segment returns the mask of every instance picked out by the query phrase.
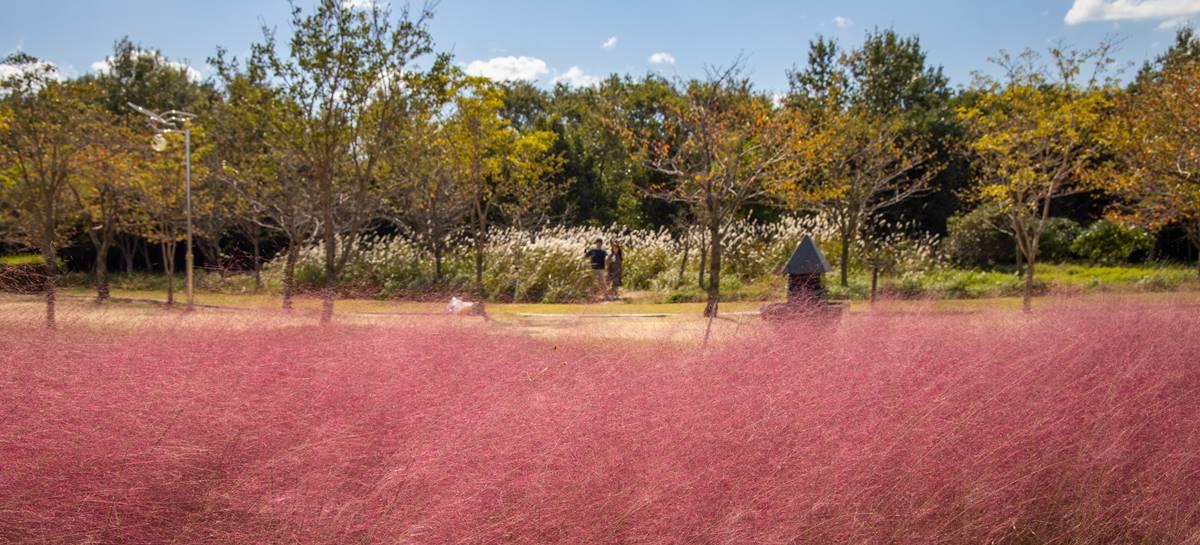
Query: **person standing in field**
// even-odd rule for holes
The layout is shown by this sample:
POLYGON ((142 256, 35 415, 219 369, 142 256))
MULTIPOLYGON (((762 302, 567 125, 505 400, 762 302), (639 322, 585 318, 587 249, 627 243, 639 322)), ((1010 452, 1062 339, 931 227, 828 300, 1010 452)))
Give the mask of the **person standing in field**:
POLYGON ((613 242, 611 246, 607 260, 607 277, 610 290, 608 299, 615 300, 619 297, 619 290, 622 284, 623 270, 623 254, 622 249, 619 243, 613 242))
POLYGON ((591 268, 592 280, 592 295, 593 299, 603 299, 607 290, 606 285, 606 272, 607 252, 602 248, 603 243, 602 239, 597 238, 594 242, 593 247, 585 251, 585 258, 589 259, 591 268))

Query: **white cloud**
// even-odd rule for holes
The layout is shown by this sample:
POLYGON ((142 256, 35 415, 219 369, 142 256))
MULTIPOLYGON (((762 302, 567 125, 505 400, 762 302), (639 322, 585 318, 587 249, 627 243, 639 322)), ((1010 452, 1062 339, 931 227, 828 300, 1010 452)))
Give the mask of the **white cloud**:
POLYGON ((1156 26, 1156 30, 1161 31, 1172 31, 1178 28, 1183 24, 1183 20, 1180 18, 1173 18, 1165 20, 1156 26))
POLYGON ((503 57, 496 57, 485 61, 477 60, 470 62, 465 69, 469 75, 485 77, 496 81, 535 80, 550 72, 547 65, 542 59, 524 56, 507 56, 503 57))
POLYGON ((39 71, 44 71, 44 75, 52 80, 57 80, 61 81, 64 77, 64 71, 54 63, 40 60, 34 63, 26 64, 0 64, 0 80, 4 80, 22 75, 39 71))
POLYGON ((677 61, 674 56, 667 52, 654 52, 648 59, 650 63, 657 64, 673 64, 677 61))
MULTIPOLYGON (((198 82, 204 79, 199 71, 183 63, 170 61, 159 53, 153 51, 141 50, 135 50, 133 54, 141 58, 154 58, 158 63, 175 69, 184 71, 190 81, 198 82)), ((111 56, 91 64, 92 71, 101 74, 108 72, 111 68, 112 57, 111 56)))
POLYGON ((606 41, 602 43, 601 47, 605 49, 613 49, 617 44, 618 40, 616 36, 610 36, 606 41))
POLYGON ((1185 16, 1200 13, 1200 0, 1074 0, 1073 4, 1065 16, 1064 21, 1071 25, 1088 22, 1146 19, 1171 18, 1185 16))
POLYGON ((378 2, 375 0, 342 0, 341 5, 342 9, 359 10, 368 10, 374 7, 378 2))
POLYGON ((552 81, 553 84, 564 83, 569 86, 576 87, 592 87, 600 84, 603 78, 596 75, 586 73, 577 66, 571 66, 565 73, 555 76, 552 81))
POLYGON ((6 80, 21 74, 25 71, 21 67, 9 64, 0 64, 0 80, 6 80))
POLYGON ((849 28, 853 23, 851 19, 839 15, 834 17, 833 20, 834 23, 838 28, 843 29, 849 28))
POLYGON ((773 108, 782 108, 785 104, 787 96, 785 93, 779 92, 775 92, 770 97, 773 108))

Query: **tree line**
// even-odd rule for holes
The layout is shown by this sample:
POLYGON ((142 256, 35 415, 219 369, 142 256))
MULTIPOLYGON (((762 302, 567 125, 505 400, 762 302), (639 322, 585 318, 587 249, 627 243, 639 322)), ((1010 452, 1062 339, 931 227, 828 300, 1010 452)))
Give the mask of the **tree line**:
POLYGON ((1089 198, 1115 219, 1157 230, 1180 230, 1200 250, 1200 178, 1196 112, 1200 110, 1200 43, 1190 29, 1181 29, 1168 52, 1144 66, 1127 86, 1117 81, 1108 41, 1086 50, 1058 47, 991 58, 999 74, 954 90, 916 38, 877 28, 851 49, 823 36, 811 41, 805 62, 788 72, 789 92, 774 96, 752 86, 739 59, 691 80, 613 75, 593 86, 543 89, 526 82, 498 82, 467 75, 436 46, 429 31, 430 9, 351 8, 335 0, 321 0, 310 11, 294 7, 288 36, 281 40, 269 28, 241 60, 218 48, 209 62, 216 74, 206 81, 127 38, 118 42, 102 71, 64 80, 49 63, 18 52, 3 61, 18 70, 0 83, 0 238, 10 248, 36 248, 44 262, 47 323, 52 326, 59 257, 64 246, 90 245, 98 299, 108 298, 109 253, 116 250, 128 272, 137 252, 154 248, 169 279, 184 231, 184 162, 179 133, 165 134, 165 152, 151 150, 145 119, 128 106, 191 111, 193 216, 204 261, 217 265, 232 242, 249 245, 256 280, 266 248, 284 253, 284 308, 292 307, 296 256, 307 246, 320 245, 324 257, 323 322, 332 317, 339 273, 357 249, 353 241, 364 233, 393 232, 418 242, 431 253, 440 278, 442 256, 451 242, 469 240, 475 249, 475 285, 482 287, 487 236, 499 224, 529 230, 559 223, 683 228, 704 225, 709 314, 718 310, 724 229, 740 218, 771 220, 786 214, 819 212, 835 220, 839 235, 840 282, 847 282, 848 252, 887 220, 907 219, 923 230, 941 232, 950 216, 985 204, 999 211, 994 228, 1010 235, 1023 263, 1028 307, 1042 232, 1065 198, 1089 198))

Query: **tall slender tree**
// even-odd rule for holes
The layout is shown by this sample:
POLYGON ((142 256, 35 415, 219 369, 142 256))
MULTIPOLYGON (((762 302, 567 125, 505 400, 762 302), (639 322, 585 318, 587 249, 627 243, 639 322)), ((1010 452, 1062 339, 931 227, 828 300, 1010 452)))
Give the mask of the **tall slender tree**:
POLYGON ((130 233, 137 231, 134 221, 138 214, 136 209, 139 199, 136 191, 137 163, 141 156, 134 149, 146 145, 137 140, 131 131, 107 112, 96 112, 97 122, 89 128, 91 132, 88 144, 83 151, 81 165, 70 178, 69 188, 81 213, 82 227, 95 251, 94 275, 98 302, 104 302, 110 298, 108 259, 110 251, 117 243, 117 237, 121 232, 130 233))
POLYGON ((799 185, 799 193, 784 194, 785 201, 799 207, 805 202, 829 215, 838 227, 840 284, 847 287, 852 252, 864 231, 872 230, 881 215, 928 191, 943 166, 935 161, 939 144, 929 121, 944 111, 950 93, 940 67, 929 67, 917 37, 901 37, 891 29, 870 31, 860 47, 843 53, 836 41, 822 37, 810 43, 806 67, 789 72, 790 93, 785 104, 811 114, 824 134, 818 140, 823 147, 821 168, 814 170, 812 183, 799 185))
POLYGON ((277 86, 283 102, 296 111, 286 122, 273 123, 270 129, 279 135, 267 140, 280 148, 278 152, 300 162, 299 175, 291 183, 314 183, 324 255, 323 324, 332 320, 337 276, 354 249, 350 244, 339 244, 339 239, 357 234, 379 211, 373 188, 381 158, 388 144, 387 138, 396 128, 394 115, 401 115, 405 109, 378 106, 407 99, 403 75, 414 68, 414 62, 431 51, 432 43, 426 24, 432 15, 430 3, 413 15, 404 7, 395 21, 384 4, 372 2, 366 8, 337 0, 320 0, 310 14, 293 6, 292 35, 285 48, 278 47, 273 32, 264 28, 264 41, 253 46, 247 69, 264 75, 277 86))
MULTIPOLYGON (((1182 227, 1190 243, 1200 252, 1200 132, 1196 131, 1200 124, 1200 40, 1189 27, 1178 32, 1176 44, 1153 65, 1144 69, 1128 93, 1117 95, 1119 115, 1113 116, 1108 135, 1116 151, 1109 169, 1100 170, 1093 178, 1098 186, 1119 197, 1116 213, 1153 230, 1174 224, 1182 227)), ((1196 271, 1200 275, 1200 260, 1196 271)))
POLYGON ((723 242, 727 227, 749 203, 767 198, 778 190, 778 186, 804 176, 811 162, 804 153, 818 148, 808 145, 812 129, 806 117, 793 110, 774 110, 769 98, 755 92, 741 73, 739 62, 727 68, 711 70, 706 80, 686 82, 677 92, 682 99, 668 108, 661 135, 637 129, 626 122, 618 125, 634 145, 635 154, 651 168, 669 177, 669 182, 647 188, 650 193, 662 199, 683 203, 699 211, 697 215, 705 220, 708 236, 708 298, 704 315, 716 316, 719 308, 723 242))
POLYGON ((460 174, 449 124, 460 79, 455 77, 454 71, 445 67, 432 69, 429 73, 411 82, 417 91, 412 114, 399 132, 398 145, 384 162, 384 177, 388 182, 383 201, 386 218, 399 226, 434 256, 434 284, 442 284, 444 257, 453 238, 464 231, 472 206, 465 179, 460 174))
MULTIPOLYGON (((178 242, 185 240, 187 225, 187 183, 184 135, 176 132, 163 135, 168 144, 162 152, 144 150, 139 165, 136 194, 140 200, 137 205, 137 216, 144 238, 158 245, 167 282, 167 305, 175 304, 174 281, 178 242)), ((207 176, 205 157, 212 147, 205 141, 206 130, 196 125, 192 130, 191 156, 192 164, 191 175, 193 179, 202 179, 207 176)), ((213 204, 207 197, 204 185, 192 185, 192 213, 197 216, 208 213, 213 204)))
POLYGON ((1050 49, 1051 68, 1044 65, 1039 54, 1029 51, 1015 57, 1003 53, 996 61, 1006 72, 1006 81, 981 81, 982 89, 974 104, 960 108, 958 114, 971 136, 969 150, 980 173, 967 193, 974 201, 994 204, 1002 210, 1009 224, 1002 228, 1014 238, 1025 261, 1023 308, 1030 311, 1040 241, 1055 200, 1080 190, 1082 180, 1100 165, 1100 158, 1110 150, 1102 128, 1114 108, 1102 78, 1111 61, 1111 44, 1103 43, 1096 49, 1080 52, 1056 48, 1050 49))
POLYGON ((80 95, 80 87, 64 83, 53 65, 22 53, 7 56, 1 63, 15 68, 15 73, 0 80, 0 198, 8 201, 10 210, 17 215, 17 225, 24 241, 39 250, 44 263, 45 278, 43 287, 46 306, 46 326, 53 329, 56 324, 56 287, 59 275, 58 252, 66 233, 73 224, 71 220, 79 210, 70 193, 70 183, 83 161, 97 116, 87 97, 80 95))
POLYGON ((286 242, 284 266, 282 308, 292 310, 295 292, 294 271, 302 247, 314 239, 319 228, 318 187, 311 179, 305 162, 293 154, 294 148, 276 139, 288 138, 288 132, 278 128, 292 126, 301 112, 281 93, 267 84, 265 71, 252 66, 243 71, 236 62, 220 52, 212 61, 223 84, 223 97, 214 106, 205 122, 213 128, 212 175, 233 199, 235 216, 238 227, 253 236, 262 230, 282 234, 286 242))

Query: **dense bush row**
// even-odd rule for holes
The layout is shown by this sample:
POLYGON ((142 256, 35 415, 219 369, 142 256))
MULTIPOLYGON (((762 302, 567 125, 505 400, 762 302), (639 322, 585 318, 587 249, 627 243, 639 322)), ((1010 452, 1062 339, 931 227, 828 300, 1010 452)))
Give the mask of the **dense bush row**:
MULTIPOLYGON (((507 229, 492 232, 485 251, 484 294, 488 299, 539 302, 566 302, 586 299, 590 282, 582 252, 597 238, 622 243, 626 262, 625 289, 672 293, 675 301, 698 299, 704 230, 696 228, 676 236, 666 230, 639 230, 613 226, 608 228, 558 227, 532 232, 507 229)), ((388 297, 409 297, 474 289, 474 250, 466 241, 452 246, 443 259, 443 278, 437 280, 430 251, 402 236, 349 241, 360 249, 348 261, 339 282, 347 292, 388 297)), ((726 237, 723 262, 722 292, 739 293, 748 285, 771 281, 805 233, 812 235, 833 262, 838 254, 834 227, 820 217, 804 217, 765 224, 748 221, 734 223, 726 237)), ((906 237, 905 226, 889 226, 888 235, 866 237, 849 255, 854 268, 865 268, 868 259, 879 259, 891 273, 906 273, 935 268, 945 260, 938 254, 936 237, 906 237)), ((321 287, 323 252, 314 246, 301 253, 295 277, 301 290, 321 287)), ((268 266, 268 273, 277 276, 284 263, 279 257, 268 266)))
MULTIPOLYGON (((700 251, 706 234, 699 228, 681 234, 610 226, 606 228, 560 227, 533 232, 508 229, 493 231, 485 248, 484 297, 494 300, 556 303, 586 300, 590 286, 582 251, 596 238, 622 243, 626 256, 625 289, 658 293, 658 300, 669 302, 702 301, 700 251)), ((885 234, 869 236, 851 248, 851 277, 849 287, 837 286, 832 274, 829 279, 835 296, 864 297, 869 291, 868 269, 877 263, 886 277, 880 287, 898 296, 981 297, 1019 295, 1023 286, 1019 278, 1000 270, 1014 265, 1016 252, 1012 238, 1001 231, 1002 225, 994 210, 983 208, 952 220, 948 238, 908 236, 905 225, 887 226, 885 234)), ((348 295, 415 298, 474 291, 474 253, 467 239, 450 246, 443 257, 442 278, 436 278, 432 253, 416 242, 399 236, 346 241, 357 246, 339 280, 348 295)), ((840 253, 835 228, 821 217, 792 217, 772 224, 743 221, 731 226, 723 261, 722 291, 729 298, 761 298, 782 285, 774 276, 804 234, 811 234, 835 267, 840 253)), ((1043 235, 1040 250, 1043 263, 1084 262, 1095 265, 1116 265, 1147 254, 1153 239, 1143 230, 1103 220, 1085 228, 1067 218, 1051 218, 1043 235)), ((314 245, 301 253, 295 276, 300 290, 318 290, 322 282, 322 250, 314 245)), ((1171 289, 1189 280, 1174 274, 1158 273, 1140 281, 1145 289, 1171 289)), ((282 256, 267 266, 268 276, 278 281, 283 264, 282 256)), ((1034 288, 1046 292, 1050 282, 1039 279, 1034 288)), ((1104 289, 1101 279, 1088 288, 1104 289)))
MULTIPOLYGON (((1068 218, 1052 217, 1047 220, 1040 242, 1038 254, 1040 262, 1062 262, 1076 259, 1098 264, 1115 264, 1128 262, 1132 258, 1144 257, 1154 246, 1154 236, 1144 229, 1107 220, 1096 221, 1086 228, 1068 218)), ((951 217, 948 223, 948 234, 944 243, 944 250, 953 263, 962 266, 985 268, 1015 264, 1018 251, 1013 237, 1006 233, 1010 228, 1006 219, 996 207, 984 205, 965 214, 951 217)))

